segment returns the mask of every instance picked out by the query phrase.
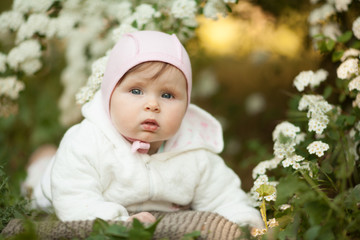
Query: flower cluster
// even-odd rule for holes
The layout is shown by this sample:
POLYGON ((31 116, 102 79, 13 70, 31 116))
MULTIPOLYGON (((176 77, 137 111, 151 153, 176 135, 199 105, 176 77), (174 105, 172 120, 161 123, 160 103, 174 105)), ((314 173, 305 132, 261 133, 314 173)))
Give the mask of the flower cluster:
POLYGON ((350 79, 352 76, 360 74, 359 73, 359 66, 358 68, 359 60, 357 59, 351 58, 346 60, 338 67, 337 72, 337 74, 338 78, 343 79, 350 79))
POLYGON ((41 57, 41 47, 40 43, 36 40, 26 40, 10 51, 7 57, 7 62, 10 67, 15 70, 21 70, 27 74, 28 75, 34 74, 37 71, 41 68, 42 64, 40 60, 39 61, 39 57, 41 57))
POLYGON ((321 82, 322 82, 327 79, 328 73, 326 70, 322 69, 319 70, 315 72, 311 71, 303 71, 296 76, 294 80, 294 85, 297 89, 297 90, 301 92, 305 89, 303 88, 307 87, 309 84, 312 89, 315 87, 319 86, 321 82))
POLYGON ((254 201, 254 205, 256 206, 260 206, 261 202, 263 199, 267 201, 276 201, 276 191, 275 187, 279 183, 275 181, 269 181, 268 176, 264 174, 263 174, 259 176, 258 176, 254 182, 254 184, 250 191, 250 195, 254 201), (259 189, 263 187, 269 187, 270 191, 265 191, 262 193, 259 192, 259 189))
MULTIPOLYGON (((344 183, 350 179, 353 170, 357 175, 355 162, 358 157, 357 153, 360 132, 358 127, 359 123, 358 119, 359 115, 358 111, 353 111, 346 100, 357 95, 352 106, 360 108, 360 76, 359 61, 360 53, 359 46, 351 42, 352 36, 350 31, 342 33, 339 23, 338 13, 352 10, 352 0, 328 0, 324 1, 310 0, 312 4, 319 5, 310 14, 308 18, 310 32, 317 49, 323 52, 333 52, 332 61, 341 61, 336 71, 336 92, 330 83, 324 90, 323 95, 311 94, 303 94, 296 109, 292 111, 294 117, 301 116, 297 111, 307 111, 308 130, 306 134, 301 132, 300 128, 287 121, 281 123, 273 130, 274 152, 275 158, 261 162, 253 169, 254 186, 251 192, 254 197, 262 197, 255 192, 263 193, 262 188, 269 185, 267 171, 281 166, 293 171, 293 175, 302 176, 293 186, 304 183, 304 189, 306 184, 311 189, 316 188, 315 195, 319 195, 326 199, 328 192, 334 191, 325 184, 334 186, 340 182, 344 183), (338 99, 338 105, 332 105, 324 98, 334 101, 338 99), (349 172, 340 172, 342 168, 350 168, 349 172), (331 181, 324 184, 327 180, 331 181)), ((322 81, 326 80, 329 74, 326 70, 321 69, 315 72, 311 71, 300 72, 294 79, 294 85, 299 92, 303 92, 308 85, 313 93, 322 81)), ((279 206, 275 206, 274 216, 282 217, 286 214, 298 214, 304 201, 303 196, 297 195, 298 189, 290 195, 286 202, 279 206)), ((352 26, 353 35, 360 40, 360 17, 357 17, 352 26)), ((268 231, 265 229, 254 229, 252 232, 253 236, 260 236, 268 231)), ((331 205, 328 211, 329 215, 338 207, 343 209, 334 211, 344 212, 343 205, 335 206, 331 205)), ((280 180, 278 187, 289 190, 290 186, 280 180)), ((263 204, 259 206, 262 215, 266 220, 266 209, 263 204)), ((298 117, 295 121, 303 121, 303 117, 298 117)), ((270 201, 267 205, 274 205, 270 201)), ((315 199, 309 194, 309 198, 315 199)), ((303 194, 308 190, 303 190, 303 194)), ((268 208, 268 212, 273 212, 268 208)))
MULTIPOLYGON (((316 8, 309 14, 308 21, 310 25, 309 32, 310 30, 310 36, 315 37, 321 34, 333 40, 334 40, 342 34, 339 24, 335 21, 333 21, 333 16, 335 16, 337 12, 347 11, 352 0, 327 0, 324 4, 316 8)), ((310 0, 311 4, 316 4, 320 1, 316 0, 310 0)))
POLYGON ((0 95, 4 95, 14 100, 18 98, 19 92, 24 89, 24 83, 20 81, 18 81, 16 77, 12 76, 11 77, 1 78, 0 79, 0 95))
POLYGON ((315 141, 313 142, 307 146, 307 150, 308 150, 310 154, 315 154, 319 157, 321 157, 325 154, 323 153, 329 149, 329 145, 320 141, 315 141))
POLYGON ((358 17, 353 23, 352 30, 356 38, 360 39, 360 17, 358 17))
MULTIPOLYGON (((267 231, 267 229, 265 228, 262 229, 254 228, 252 229, 251 230, 251 235, 254 237, 258 237, 265 234, 267 231)), ((269 228, 273 228, 279 226, 279 222, 274 218, 267 220, 267 225, 269 228)))
POLYGON ((317 134, 321 134, 327 126, 329 122, 329 118, 326 114, 333 108, 322 96, 318 95, 303 95, 303 96, 300 101, 298 106, 298 110, 303 111, 307 109, 307 116, 310 120, 309 121, 309 131, 313 131, 317 133, 317 134))

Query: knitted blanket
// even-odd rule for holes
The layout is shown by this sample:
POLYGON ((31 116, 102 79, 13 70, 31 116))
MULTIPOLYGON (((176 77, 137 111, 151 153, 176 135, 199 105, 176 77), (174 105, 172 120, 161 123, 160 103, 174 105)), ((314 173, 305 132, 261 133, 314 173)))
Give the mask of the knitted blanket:
MULTIPOLYGON (((181 211, 170 213, 158 212, 151 212, 157 218, 162 217, 162 219, 157 226, 153 239, 160 239, 164 238, 173 239, 181 239, 186 234, 195 231, 200 231, 201 235, 200 239, 209 239, 220 240, 235 239, 240 236, 240 230, 237 224, 229 221, 223 217, 217 214, 208 212, 188 211, 181 211)), ((94 221, 76 221, 66 222, 56 221, 50 222, 46 222, 38 222, 35 224, 37 233, 41 239, 70 239, 75 238, 84 239, 90 235, 94 221)), ((22 221, 18 219, 12 219, 2 231, 3 236, 9 237, 21 232, 23 229, 22 221)), ((132 223, 126 222, 124 226, 129 227, 132 223)))

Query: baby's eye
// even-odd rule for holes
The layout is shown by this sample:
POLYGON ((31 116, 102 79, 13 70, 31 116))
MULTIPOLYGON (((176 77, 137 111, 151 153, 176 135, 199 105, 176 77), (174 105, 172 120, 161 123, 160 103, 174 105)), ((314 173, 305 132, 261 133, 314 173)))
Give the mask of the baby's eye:
POLYGON ((161 97, 163 98, 170 99, 175 97, 171 94, 169 93, 168 93, 164 93, 164 95, 163 93, 161 97))
POLYGON ((138 89, 132 89, 130 92, 135 95, 141 95, 142 93, 142 91, 138 89))

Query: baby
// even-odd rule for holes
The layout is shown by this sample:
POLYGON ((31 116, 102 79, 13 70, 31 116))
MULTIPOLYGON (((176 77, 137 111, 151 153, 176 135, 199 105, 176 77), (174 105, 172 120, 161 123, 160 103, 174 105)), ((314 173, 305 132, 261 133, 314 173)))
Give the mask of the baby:
POLYGON ((51 160, 40 182, 34 188, 34 196, 37 207, 45 208, 52 205, 59 220, 65 221, 101 218, 107 220, 122 220, 127 221, 136 218, 144 222, 155 222, 155 217, 146 211, 160 211, 171 212, 189 208, 199 211, 209 211, 217 213, 240 225, 263 226, 259 212, 250 205, 248 197, 240 187, 240 181, 237 175, 227 166, 219 155, 223 148, 222 130, 218 121, 202 109, 190 103, 192 83, 191 64, 187 53, 176 36, 154 31, 141 31, 124 35, 111 51, 101 87, 92 100, 83 106, 82 111, 85 120, 71 128, 65 134, 55 155, 51 160), (129 217, 129 212, 139 213, 129 217))

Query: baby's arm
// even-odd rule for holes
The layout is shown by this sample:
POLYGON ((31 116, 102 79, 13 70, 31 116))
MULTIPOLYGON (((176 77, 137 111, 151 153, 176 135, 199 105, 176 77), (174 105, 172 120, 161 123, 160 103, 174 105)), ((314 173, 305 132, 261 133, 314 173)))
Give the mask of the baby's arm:
POLYGON ((227 167, 222 159, 217 155, 209 152, 204 154, 205 159, 201 160, 200 166, 201 176, 200 182, 196 190, 192 206, 195 210, 216 212, 217 213, 242 226, 245 225, 249 225, 253 227, 263 227, 263 222, 259 212, 251 206, 249 197, 246 194, 240 187, 241 183, 239 178, 231 169, 227 167))
POLYGON ((128 216, 127 210, 121 205, 114 202, 106 201, 101 193, 105 190, 101 185, 100 176, 97 170, 94 159, 102 159, 98 151, 98 146, 94 140, 95 138, 81 139, 78 133, 81 129, 80 125, 80 129, 76 128, 68 132, 64 137, 57 152, 51 174, 51 196, 53 205, 56 213, 60 220, 64 221, 79 220, 88 220, 97 218, 101 218, 107 220, 118 220, 128 216))

